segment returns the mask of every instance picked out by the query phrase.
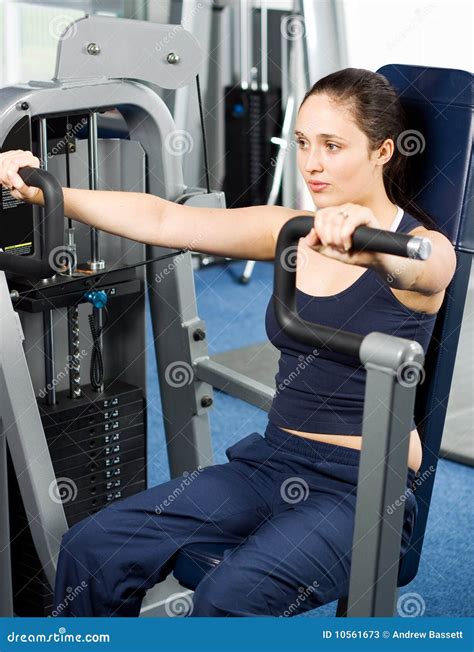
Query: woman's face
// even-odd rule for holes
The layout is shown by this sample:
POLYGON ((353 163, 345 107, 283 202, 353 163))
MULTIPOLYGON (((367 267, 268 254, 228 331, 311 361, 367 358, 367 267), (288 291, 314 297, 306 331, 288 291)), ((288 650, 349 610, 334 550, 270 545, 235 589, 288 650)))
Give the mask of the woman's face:
POLYGON ((299 169, 307 185, 316 207, 321 208, 338 205, 349 202, 363 204, 378 188, 378 184, 382 183, 382 167, 378 159, 378 151, 369 153, 369 142, 366 136, 355 123, 348 106, 331 101, 326 94, 310 96, 300 109, 296 120, 295 131, 298 147, 297 160, 299 169), (310 184, 314 181, 329 184, 319 187, 310 184))

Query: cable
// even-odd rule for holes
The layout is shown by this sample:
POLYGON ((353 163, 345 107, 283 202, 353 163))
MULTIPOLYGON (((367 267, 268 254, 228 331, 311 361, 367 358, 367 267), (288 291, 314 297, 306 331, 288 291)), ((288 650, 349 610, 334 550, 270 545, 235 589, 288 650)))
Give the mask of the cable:
POLYGON ((106 307, 101 309, 105 312, 106 320, 102 326, 103 327, 97 328, 95 317, 96 309, 88 316, 89 323, 93 341, 91 354, 90 373, 90 383, 92 388, 96 391, 100 391, 104 382, 104 367, 102 353, 100 343, 100 338, 103 331, 108 320, 108 311, 106 307))
POLYGON ((196 75, 196 84, 201 124, 203 144, 204 163, 206 179, 206 183, 207 193, 211 193, 210 185, 209 172, 208 154, 207 147, 207 141, 204 121, 202 101, 201 92, 200 86, 199 75, 196 75))

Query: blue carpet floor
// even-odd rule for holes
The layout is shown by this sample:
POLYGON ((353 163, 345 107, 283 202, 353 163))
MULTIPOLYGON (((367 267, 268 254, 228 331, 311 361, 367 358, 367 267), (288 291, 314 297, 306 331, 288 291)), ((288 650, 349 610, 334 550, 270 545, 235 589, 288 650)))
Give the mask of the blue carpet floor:
MULTIPOLYGON (((401 589, 401 594, 416 593, 415 601, 424 605, 422 615, 429 617, 440 616, 459 617, 474 616, 474 594, 473 589, 474 571, 472 563, 473 531, 473 469, 453 462, 441 460, 438 467, 419 572, 414 581, 401 589)), ((256 264, 251 282, 246 286, 236 282, 245 265, 239 261, 200 270, 195 273, 196 294, 199 316, 206 324, 209 355, 262 342, 267 340, 264 325, 264 314, 273 288, 273 263, 261 262, 256 264)), ((228 462, 224 452, 228 446, 254 431, 264 433, 268 413, 214 389, 214 403, 210 418, 214 458, 215 464, 228 462)), ((150 487, 170 479, 167 460, 160 399, 154 355, 149 348, 148 369, 148 474, 150 487)), ((336 603, 330 603, 301 617, 335 616, 336 603)), ((148 335, 150 339, 150 321, 148 317, 148 335)))

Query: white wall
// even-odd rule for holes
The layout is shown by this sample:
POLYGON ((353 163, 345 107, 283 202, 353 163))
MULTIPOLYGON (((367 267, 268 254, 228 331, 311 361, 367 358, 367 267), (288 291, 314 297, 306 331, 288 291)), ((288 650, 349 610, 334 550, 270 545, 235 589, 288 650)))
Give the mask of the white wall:
MULTIPOLYGON (((367 69, 375 71, 385 65, 396 63, 460 69, 472 71, 474 55, 473 40, 473 2, 465 0, 418 1, 408 0, 342 0, 342 13, 346 34, 347 66, 367 69)), ((298 176, 298 203, 301 208, 312 210, 313 206, 311 196, 307 188, 298 176)))
POLYGON ((473 67, 474 52, 473 47, 473 2, 465 0, 418 1, 406 0, 371 0, 345 0, 343 4, 347 35, 349 66, 364 68, 375 70, 390 63, 412 64, 446 68, 457 68, 471 71, 473 67))

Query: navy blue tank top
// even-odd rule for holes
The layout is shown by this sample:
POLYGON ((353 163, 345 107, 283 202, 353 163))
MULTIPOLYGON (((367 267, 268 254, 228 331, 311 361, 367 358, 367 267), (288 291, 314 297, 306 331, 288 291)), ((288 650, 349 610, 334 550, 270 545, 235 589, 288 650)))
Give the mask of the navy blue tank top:
MULTIPOLYGON (((356 358, 319 349, 290 338, 282 332, 276 320, 272 295, 266 311, 265 322, 267 337, 280 352, 278 372, 275 377, 276 391, 269 414, 269 420, 276 425, 295 430, 307 432, 349 435, 361 435, 362 431, 366 370, 356 358)), ((367 269, 351 286, 335 295, 323 297, 311 296, 296 288, 296 304, 299 315, 303 320, 365 335, 373 331, 382 332, 419 342, 426 353, 437 316, 409 309, 397 299, 386 282, 373 270, 367 269)), ((406 233, 423 224, 400 208, 390 230, 406 233)), ((412 429, 416 427, 413 420, 412 429)))

